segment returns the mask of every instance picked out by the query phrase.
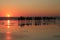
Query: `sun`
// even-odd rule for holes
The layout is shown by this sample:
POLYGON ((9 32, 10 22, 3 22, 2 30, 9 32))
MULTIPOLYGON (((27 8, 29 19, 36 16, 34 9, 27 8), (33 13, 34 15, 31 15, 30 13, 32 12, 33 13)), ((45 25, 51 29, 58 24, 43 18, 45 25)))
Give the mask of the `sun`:
POLYGON ((7 16, 10 17, 9 13, 7 16))

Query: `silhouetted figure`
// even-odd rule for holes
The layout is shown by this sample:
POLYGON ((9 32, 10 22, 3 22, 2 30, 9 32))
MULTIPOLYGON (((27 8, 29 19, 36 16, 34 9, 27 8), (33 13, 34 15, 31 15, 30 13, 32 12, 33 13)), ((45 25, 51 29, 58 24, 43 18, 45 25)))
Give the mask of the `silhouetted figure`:
POLYGON ((17 19, 19 20, 25 20, 25 17, 22 17, 22 16, 17 19))
POLYGON ((42 20, 42 18, 40 17, 34 17, 34 20, 42 20))
POLYGON ((34 18, 32 17, 25 17, 27 21, 28 20, 32 20, 34 18))

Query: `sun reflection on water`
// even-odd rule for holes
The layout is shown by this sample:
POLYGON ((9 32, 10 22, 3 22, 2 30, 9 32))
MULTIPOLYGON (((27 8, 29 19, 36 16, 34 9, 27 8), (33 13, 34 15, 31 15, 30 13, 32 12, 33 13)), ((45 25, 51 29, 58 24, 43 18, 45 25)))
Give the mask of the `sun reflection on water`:
POLYGON ((11 40, 11 32, 7 31, 6 34, 6 40, 11 40))
POLYGON ((9 24, 10 26, 10 20, 8 20, 8 28, 10 28, 9 24))
POLYGON ((11 33, 9 28, 10 28, 9 24, 10 26, 10 20, 7 21, 8 23, 6 34, 6 40, 11 40, 11 33))

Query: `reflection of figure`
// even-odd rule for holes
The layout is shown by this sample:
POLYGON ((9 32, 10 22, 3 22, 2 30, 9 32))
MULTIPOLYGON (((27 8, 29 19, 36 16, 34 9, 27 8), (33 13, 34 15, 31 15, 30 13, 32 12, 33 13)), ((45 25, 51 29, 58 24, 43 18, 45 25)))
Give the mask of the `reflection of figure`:
POLYGON ((28 25, 26 26, 32 25, 32 20, 26 20, 25 24, 28 25))
POLYGON ((25 20, 19 20, 18 22, 18 26, 25 26, 25 20))
POLYGON ((34 26, 35 25, 36 26, 41 25, 41 20, 35 20, 34 26))
POLYGON ((24 25, 26 24, 23 23, 19 24, 19 26, 26 26, 24 25))

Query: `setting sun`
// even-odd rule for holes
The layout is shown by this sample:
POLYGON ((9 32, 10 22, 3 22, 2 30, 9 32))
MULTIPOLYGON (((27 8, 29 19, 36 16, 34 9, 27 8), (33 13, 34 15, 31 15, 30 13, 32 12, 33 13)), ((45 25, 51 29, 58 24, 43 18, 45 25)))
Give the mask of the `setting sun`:
POLYGON ((7 16, 10 17, 9 13, 7 16))

